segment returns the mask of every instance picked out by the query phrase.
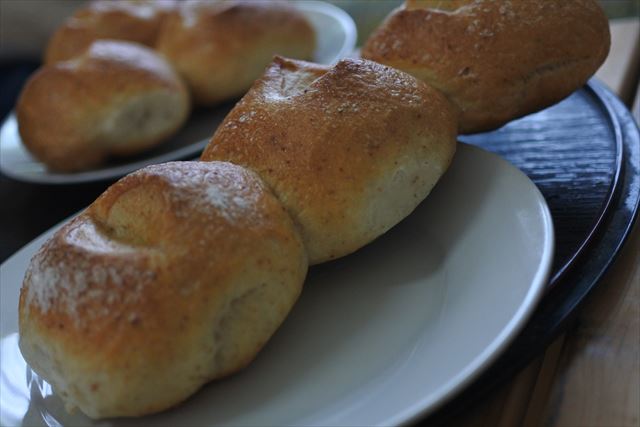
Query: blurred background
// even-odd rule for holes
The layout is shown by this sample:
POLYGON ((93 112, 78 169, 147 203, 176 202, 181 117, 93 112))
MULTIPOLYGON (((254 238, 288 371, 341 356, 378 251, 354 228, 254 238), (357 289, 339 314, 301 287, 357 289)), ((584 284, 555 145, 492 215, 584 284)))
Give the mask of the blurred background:
MULTIPOLYGON (((0 57, 15 56, 38 58, 44 47, 48 38, 55 28, 78 7, 85 2, 78 0, 0 0, 0 57)), ((390 11, 401 4, 403 0, 328 0, 332 3, 346 10, 354 19, 358 27, 360 44, 390 11)), ((640 16, 640 0, 600 0, 610 18, 640 16)))
MULTIPOLYGON (((0 76, 0 121, 12 109, 14 101, 26 77, 39 66, 42 53, 50 36, 60 24, 85 2, 81 0, 0 0, 0 76)), ((401 4, 403 0, 327 0, 347 11, 353 17, 358 29, 358 45, 360 45, 389 12, 401 4)), ((640 17, 640 0, 599 0, 610 18, 640 17)))

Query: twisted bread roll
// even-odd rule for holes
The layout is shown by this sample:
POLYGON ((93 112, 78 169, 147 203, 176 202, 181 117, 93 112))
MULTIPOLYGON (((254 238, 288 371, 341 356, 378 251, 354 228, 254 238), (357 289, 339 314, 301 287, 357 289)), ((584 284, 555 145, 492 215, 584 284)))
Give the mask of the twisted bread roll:
POLYGON ((202 105, 212 105, 228 99, 241 96, 247 91, 255 79, 259 77, 275 53, 301 59, 310 59, 315 47, 314 31, 303 15, 285 2, 226 1, 222 2, 195 1, 184 3, 176 14, 170 16, 162 28, 156 47, 176 68, 188 84, 196 103, 202 105))
POLYGON ((60 27, 53 35, 47 47, 45 54, 45 63, 50 64, 71 59, 83 53, 97 39, 114 39, 134 42, 149 46, 154 45, 163 20, 176 6, 176 0, 94 0, 85 7, 81 8, 60 27))
POLYGON ((248 364, 282 322, 299 295, 308 265, 302 242, 287 213, 254 173, 229 163, 176 162, 144 168, 113 185, 85 211, 56 233, 32 259, 20 295, 20 348, 29 365, 49 382, 69 407, 77 407, 92 418, 145 415, 176 405, 210 380, 233 373, 248 364))
POLYGON ((370 61, 344 59, 332 68, 277 57, 264 74, 221 124, 203 153, 201 160, 226 160, 244 166, 258 173, 270 186, 299 226, 312 264, 334 259, 352 252, 376 238, 404 218, 425 198, 451 161, 456 145, 456 121, 450 105, 441 94, 409 75, 370 61))
POLYGON ((115 41, 101 40, 93 43, 84 54, 70 61, 44 66, 30 78, 20 95, 16 108, 20 134, 25 145, 33 155, 54 171, 78 171, 96 166, 111 155, 128 155, 140 152, 162 141, 179 129, 187 119, 190 107, 187 89, 166 61, 149 49, 137 44, 115 41))
POLYGON ((484 0, 407 0, 404 6, 394 11, 367 41, 362 50, 363 57, 406 71, 440 90, 457 106, 460 116, 460 133, 470 133, 497 128, 509 121, 544 108, 561 100, 583 85, 605 60, 609 49, 610 38, 607 18, 595 0, 488 1, 484 0))

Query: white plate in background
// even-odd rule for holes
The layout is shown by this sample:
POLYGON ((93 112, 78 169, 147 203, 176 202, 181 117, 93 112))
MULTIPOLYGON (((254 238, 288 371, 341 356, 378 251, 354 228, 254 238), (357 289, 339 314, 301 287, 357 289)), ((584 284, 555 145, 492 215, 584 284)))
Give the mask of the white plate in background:
POLYGON ((233 425, 240 426, 263 425, 393 425, 406 423, 437 408, 487 368, 522 328, 543 292, 552 263, 554 237, 550 212, 540 192, 524 174, 497 156, 461 143, 452 165, 433 192, 408 218, 371 244, 345 258, 311 269, 301 298, 278 332, 246 370, 232 377, 208 385, 175 409, 138 419, 92 421, 80 414, 68 415, 48 385, 36 377, 28 384, 29 371, 17 348, 17 310, 19 287, 31 256, 57 227, 34 240, 0 266, 1 338, 0 424, 8 426, 45 424, 118 426, 123 425, 233 425))
MULTIPOLYGON (((23 181, 48 184, 71 184, 118 178, 148 165, 194 157, 200 154, 217 127, 232 108, 235 102, 229 102, 214 108, 196 110, 191 116, 185 126, 175 135, 167 141, 136 156, 112 161, 97 169, 74 173, 56 173, 47 170, 46 166, 30 155, 22 143, 18 130, 15 114, 10 114, 4 122, 0 131, 0 172, 12 178, 23 181)), ((320 1, 299 1, 294 4, 307 18, 315 30, 317 37, 316 41, 317 45, 313 60, 322 64, 331 64, 348 55, 355 47, 357 35, 355 24, 349 15, 341 9, 331 4, 320 1)))

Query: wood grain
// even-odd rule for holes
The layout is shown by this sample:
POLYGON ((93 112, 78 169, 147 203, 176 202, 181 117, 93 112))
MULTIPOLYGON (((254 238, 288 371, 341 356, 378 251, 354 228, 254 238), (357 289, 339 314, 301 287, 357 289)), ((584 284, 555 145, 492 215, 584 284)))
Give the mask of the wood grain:
MULTIPOLYGON (((589 426, 640 426, 640 227, 637 223, 620 257, 579 312, 572 328, 553 343, 542 356, 530 364, 512 380, 491 393, 464 413, 449 421, 449 425, 468 427, 511 426, 546 426, 550 427, 589 426)), ((612 22, 612 54, 598 76, 630 105, 636 91, 633 114, 636 120, 640 120, 640 90, 637 66, 640 43, 640 20, 612 22)))
MULTIPOLYGON (((463 141, 478 145, 503 157, 527 174, 541 190, 551 210, 556 230, 556 252, 552 277, 566 264, 583 242, 583 238, 595 224, 601 204, 608 193, 612 177, 615 150, 610 145, 613 140, 609 126, 602 121, 603 111, 581 90, 561 103, 541 112, 510 123, 506 126, 492 133, 460 137, 463 141)), ((596 75, 604 84, 611 88, 627 105, 631 105, 634 97, 640 71, 640 19, 635 18, 611 21, 612 41, 610 55, 596 75)))
MULTIPOLYGON (((551 389, 545 393, 549 402, 542 412, 538 412, 541 425, 557 427, 572 426, 640 426, 640 227, 637 222, 620 257, 579 312, 574 329, 568 334, 559 362, 559 368, 551 389)), ((640 118, 640 86, 638 82, 638 68, 629 73, 629 58, 625 59, 624 52, 637 62, 640 43, 640 19, 632 22, 627 21, 612 25, 616 55, 620 61, 617 66, 612 62, 604 77, 611 79, 608 85, 617 87, 621 96, 630 102, 635 97, 633 114, 638 122, 640 118), (635 80, 635 90, 627 83, 635 80)))
POLYGON ((592 295, 588 298, 578 316, 576 325, 567 340, 561 357, 559 370, 549 397, 550 404, 543 421, 545 426, 638 426, 640 422, 640 230, 637 226, 624 252, 614 267, 606 276, 592 295))
POLYGON ((616 168, 616 143, 608 113, 596 95, 587 89, 578 91, 562 102, 542 111, 512 122, 500 129, 490 133, 460 136, 461 141, 477 145, 499 155, 523 171, 538 187, 546 200, 552 215, 556 234, 556 248, 552 278, 554 282, 558 273, 569 263, 596 224, 610 191, 616 168))

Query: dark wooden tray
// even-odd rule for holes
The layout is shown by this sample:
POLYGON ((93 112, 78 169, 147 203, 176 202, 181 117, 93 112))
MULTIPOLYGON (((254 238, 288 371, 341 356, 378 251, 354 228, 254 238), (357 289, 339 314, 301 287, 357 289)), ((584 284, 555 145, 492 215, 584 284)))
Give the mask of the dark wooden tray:
POLYGON ((593 79, 589 84, 556 106, 513 122, 498 131, 462 137, 462 140, 485 148, 502 156, 525 172, 537 185, 545 197, 552 213, 556 238, 556 252, 551 280, 546 294, 527 325, 505 353, 467 389, 421 423, 427 425, 446 425, 449 418, 460 412, 494 387, 508 379, 539 355, 563 330, 579 305, 595 286, 619 253, 637 217, 640 198, 640 132, 629 111, 612 93, 593 79))
POLYGON ((556 252, 550 286, 555 286, 573 265, 585 249, 610 208, 616 186, 620 186, 619 175, 622 165, 622 137, 618 119, 611 107, 601 96, 605 91, 594 83, 575 93, 565 101, 543 111, 513 122, 494 132, 460 137, 464 141, 480 146, 505 158, 524 172, 534 181, 546 199, 553 217, 556 236, 556 252))

